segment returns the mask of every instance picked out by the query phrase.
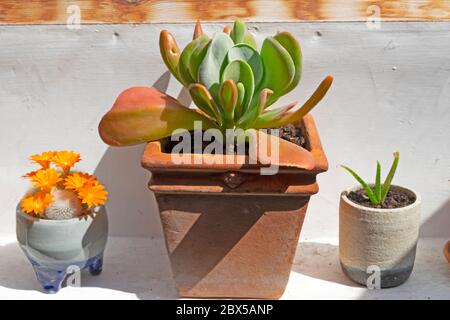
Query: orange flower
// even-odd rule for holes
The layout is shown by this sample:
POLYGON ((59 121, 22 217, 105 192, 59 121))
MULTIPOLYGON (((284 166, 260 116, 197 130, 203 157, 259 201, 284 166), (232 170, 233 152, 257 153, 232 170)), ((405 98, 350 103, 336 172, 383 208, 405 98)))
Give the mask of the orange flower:
POLYGON ((98 182, 95 178, 95 177, 89 174, 85 173, 74 173, 66 178, 65 181, 64 185, 66 189, 71 189, 77 191, 79 190, 87 184, 91 184, 94 185, 98 184, 98 182))
POLYGON ((103 185, 101 184, 90 184, 88 183, 80 189, 78 193, 79 198, 81 199, 83 204, 85 204, 90 208, 96 206, 105 204, 107 197, 108 192, 105 190, 103 185))
POLYGON ((40 170, 35 170, 37 171, 32 171, 27 173, 22 177, 26 178, 30 178, 31 179, 34 175, 35 177, 35 174, 40 170))
POLYGON ((50 152, 44 152, 40 154, 36 154, 31 156, 30 158, 33 162, 37 163, 42 166, 41 167, 45 169, 49 167, 54 155, 54 152, 52 151, 48 151, 50 152))
POLYGON ((59 151, 54 153, 54 155, 52 159, 52 162, 59 167, 66 173, 70 170, 70 168, 74 166, 74 164, 80 161, 80 154, 76 153, 72 151, 59 151))
POLYGON ((39 188, 43 191, 49 192, 53 187, 55 187, 58 182, 61 181, 61 174, 59 173, 55 170, 51 168, 47 168, 49 169, 43 169, 36 171, 36 173, 30 177, 31 181, 33 182, 33 186, 39 188))
POLYGON ((24 197, 21 201, 21 208, 25 213, 38 215, 42 214, 51 203, 53 199, 51 194, 46 192, 37 192, 33 195, 31 195, 24 197))

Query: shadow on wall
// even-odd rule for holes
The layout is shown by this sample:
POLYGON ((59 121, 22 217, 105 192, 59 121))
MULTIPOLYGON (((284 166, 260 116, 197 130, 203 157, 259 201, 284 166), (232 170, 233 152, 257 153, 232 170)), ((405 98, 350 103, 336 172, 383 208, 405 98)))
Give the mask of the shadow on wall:
POLYGON ((430 216, 427 220, 422 223, 420 231, 420 237, 442 237, 446 231, 449 241, 450 239, 450 197, 441 207, 432 214, 430 216))
MULTIPOLYGON (((108 148, 100 161, 94 173, 107 187, 109 194, 109 199, 106 206, 109 219, 109 232, 110 236, 148 237, 154 238, 163 237, 156 202, 152 193, 148 190, 147 185, 151 175, 149 172, 141 167, 140 161, 145 145, 141 145, 126 147, 108 147, 108 148)), ((166 92, 170 81, 170 72, 165 72, 154 82, 153 86, 162 92, 166 92)), ((189 94, 183 88, 177 98, 184 104, 188 106, 191 102, 189 94)))

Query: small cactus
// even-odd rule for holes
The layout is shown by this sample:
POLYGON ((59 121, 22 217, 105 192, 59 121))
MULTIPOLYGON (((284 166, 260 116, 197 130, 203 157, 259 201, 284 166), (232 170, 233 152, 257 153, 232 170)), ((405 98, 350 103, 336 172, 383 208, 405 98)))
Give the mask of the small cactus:
POLYGON ((83 209, 80 200, 75 192, 71 190, 59 189, 55 189, 52 191, 53 201, 45 211, 44 214, 47 219, 56 220, 70 219, 81 216, 83 212, 83 209))

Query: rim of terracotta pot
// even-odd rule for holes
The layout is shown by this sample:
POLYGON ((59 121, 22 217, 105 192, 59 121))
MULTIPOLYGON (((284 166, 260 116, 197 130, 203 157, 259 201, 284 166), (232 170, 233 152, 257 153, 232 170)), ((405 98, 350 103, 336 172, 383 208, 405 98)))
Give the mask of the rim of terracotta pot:
MULTIPOLYGON (((400 213, 401 212, 419 206, 421 203, 421 198, 418 192, 410 188, 408 188, 398 185, 391 185, 391 189, 395 189, 405 191, 411 193, 415 196, 415 201, 411 204, 403 207, 397 208, 377 208, 367 207, 356 203, 351 200, 346 195, 352 191, 362 189, 362 185, 356 185, 341 192, 341 198, 349 205, 359 210, 363 210, 367 212, 387 212, 387 211, 395 213, 396 212, 400 213)), ((373 186, 373 183, 368 185, 373 186)))
MULTIPOLYGON (((263 166, 259 164, 238 163, 238 161, 232 160, 228 162, 226 160, 221 163, 205 163, 205 157, 211 159, 215 157, 231 157, 235 159, 238 157, 246 157, 241 155, 214 155, 192 154, 187 154, 187 156, 198 157, 202 158, 201 163, 176 164, 172 161, 170 153, 166 153, 162 151, 162 146, 161 141, 148 142, 141 159, 141 166, 152 171, 160 171, 175 170, 184 171, 188 170, 215 171, 253 171, 260 170, 263 166)), ((306 139, 306 148, 298 147, 302 149, 304 153, 309 159, 313 158, 314 166, 310 169, 305 169, 305 163, 306 159, 298 158, 287 166, 281 165, 279 170, 287 171, 292 170, 297 171, 321 173, 328 170, 328 162, 320 140, 319 134, 314 122, 312 115, 308 114, 297 122, 293 124, 301 128, 306 139)))
MULTIPOLYGON (((78 217, 67 219, 47 219, 36 217, 30 215, 25 213, 21 210, 19 205, 17 205, 16 210, 16 214, 20 216, 21 217, 33 222, 33 223, 54 224, 63 224, 72 223, 83 222, 87 221, 88 216, 89 217, 94 218, 89 215, 85 215, 78 217)), ((95 214, 95 215, 102 214, 104 214, 104 210, 101 210, 105 207, 101 205, 95 214)))

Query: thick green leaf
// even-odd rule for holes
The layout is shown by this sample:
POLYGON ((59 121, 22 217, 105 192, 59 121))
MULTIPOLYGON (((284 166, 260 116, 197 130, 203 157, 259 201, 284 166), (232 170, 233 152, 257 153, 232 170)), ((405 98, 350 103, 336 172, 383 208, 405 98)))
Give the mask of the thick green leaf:
POLYGON ((199 20, 197 20, 194 30, 193 39, 199 38, 199 37, 203 35, 203 32, 201 24, 199 20))
POLYGON ((339 165, 343 168, 349 172, 361 185, 365 190, 370 200, 373 204, 378 205, 379 203, 375 196, 375 195, 370 187, 358 174, 348 167, 343 165, 339 165))
POLYGON ((237 121, 243 114, 243 103, 245 96, 245 89, 244 85, 240 82, 238 82, 237 85, 238 95, 238 99, 237 104, 235 110, 235 120, 237 121))
POLYGON ((287 105, 280 107, 268 110, 266 109, 264 113, 260 114, 257 120, 256 121, 260 123, 263 122, 263 123, 267 123, 267 127, 266 128, 272 127, 273 128, 269 123, 274 122, 281 118, 284 115, 290 110, 297 105, 297 102, 294 102, 287 105))
POLYGON ((300 44, 298 42, 292 34, 288 32, 281 32, 274 36, 275 40, 277 40, 286 50, 289 54, 294 64, 295 68, 295 74, 290 84, 282 91, 281 95, 285 95, 292 90, 297 86, 300 80, 302 72, 302 56, 300 44))
POLYGON ((190 62, 194 51, 199 48, 203 48, 208 43, 210 39, 207 35, 203 35, 198 37, 192 41, 186 46, 182 52, 179 60, 178 69, 180 75, 184 82, 186 87, 192 83, 196 82, 196 78, 193 77, 192 74, 196 74, 190 70, 191 66, 190 62))
POLYGON ((243 43, 248 45, 254 49, 257 50, 257 45, 255 40, 252 34, 248 31, 247 31, 244 36, 243 43))
POLYGON ((264 79, 261 87, 270 89, 274 92, 268 104, 268 106, 279 98, 292 81, 295 75, 295 65, 287 50, 276 40, 272 37, 267 37, 263 43, 261 51, 261 56, 264 67, 264 79))
POLYGON ((227 128, 234 128, 234 112, 238 99, 238 90, 236 85, 233 80, 225 80, 221 85, 219 91, 219 98, 221 105, 223 109, 225 126, 227 128))
POLYGON ((166 65, 169 70, 175 77, 178 81, 184 84, 184 82, 178 71, 178 64, 180 57, 180 51, 178 47, 175 39, 171 33, 166 30, 162 30, 160 34, 159 44, 161 56, 166 65))
POLYGON ((331 85, 333 81, 333 77, 329 74, 321 83, 312 95, 304 104, 302 107, 295 111, 290 113, 287 113, 276 119, 268 122, 257 119, 254 124, 254 128, 274 128, 282 126, 299 120, 314 108, 320 101, 324 97, 331 85))
POLYGON ((264 110, 265 107, 269 100, 271 95, 273 94, 272 90, 264 88, 260 93, 257 100, 256 105, 256 106, 251 109, 247 110, 243 117, 242 116, 239 120, 237 125, 241 128, 247 129, 249 128, 253 128, 253 124, 258 117, 264 110))
POLYGON ((197 83, 189 85, 189 90, 191 97, 196 105, 203 111, 209 115, 210 115, 216 119, 219 125, 223 125, 223 117, 221 111, 217 106, 215 102, 207 88, 201 84, 197 83))
POLYGON ((395 152, 394 155, 394 159, 389 172, 382 187, 381 196, 381 203, 383 203, 386 197, 389 190, 398 165, 399 159, 399 152, 395 152))
POLYGON ((177 129, 183 129, 190 130, 194 129, 194 121, 201 121, 204 129, 213 128, 217 127, 213 122, 203 115, 188 108, 182 105, 175 99, 151 87, 133 87, 122 92, 116 100, 110 111, 104 115, 99 125, 99 132, 102 139, 105 143, 115 146, 126 146, 158 140, 171 135, 177 129))
POLYGON ((202 42, 192 53, 189 62, 189 70, 191 77, 196 81, 194 82, 199 82, 199 69, 202 62, 206 54, 211 43, 211 39, 210 39, 206 42, 202 42))
POLYGON ((246 44, 238 44, 233 47, 229 50, 227 55, 228 63, 237 60, 242 60, 248 63, 252 70, 254 76, 254 80, 255 88, 258 88, 263 76, 264 69, 261 58, 258 52, 250 46, 246 44))
POLYGON ((378 202, 381 203, 381 166, 378 160, 377 163, 376 171, 375 188, 375 196, 378 202))
POLYGON ((247 30, 246 26, 244 22, 240 20, 236 20, 231 31, 230 36, 234 43, 237 44, 242 43, 244 39, 245 33, 246 35, 247 30))
POLYGON ((220 81, 220 76, 222 65, 228 51, 234 44, 231 38, 226 34, 222 32, 218 32, 213 35, 212 41, 208 48, 207 52, 199 68, 199 81, 203 84, 209 89, 213 87, 217 87, 217 92, 220 81))
POLYGON ((253 96, 254 88, 254 78, 252 70, 248 63, 242 60, 235 60, 226 66, 222 74, 222 81, 228 80, 232 80, 236 83, 242 83, 245 89, 245 94, 244 99, 240 108, 240 112, 245 113, 248 106, 253 96))

